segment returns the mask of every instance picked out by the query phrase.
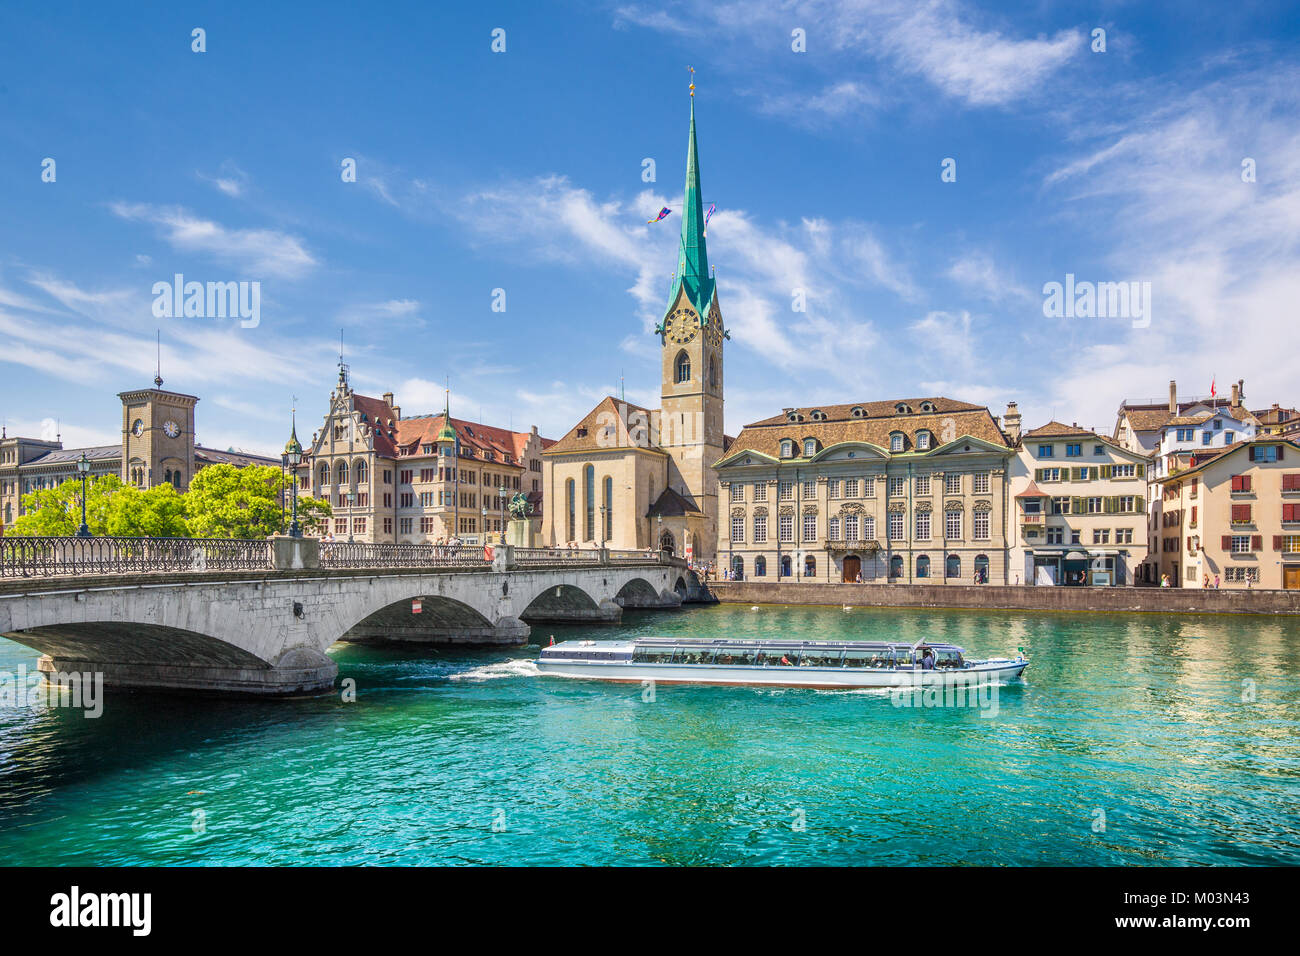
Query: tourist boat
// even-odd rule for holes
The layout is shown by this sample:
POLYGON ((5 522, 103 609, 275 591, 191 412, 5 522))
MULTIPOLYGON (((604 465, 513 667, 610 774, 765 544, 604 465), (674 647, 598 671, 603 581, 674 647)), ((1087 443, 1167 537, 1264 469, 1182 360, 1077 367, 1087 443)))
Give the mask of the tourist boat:
POLYGON ((767 685, 818 688, 876 688, 1005 682, 1020 676, 1029 664, 1022 654, 1013 659, 968 660, 962 647, 948 643, 839 642, 760 640, 646 638, 630 641, 566 641, 543 648, 536 665, 544 675, 629 682, 767 685), (925 666, 925 657, 933 657, 932 667, 925 666))

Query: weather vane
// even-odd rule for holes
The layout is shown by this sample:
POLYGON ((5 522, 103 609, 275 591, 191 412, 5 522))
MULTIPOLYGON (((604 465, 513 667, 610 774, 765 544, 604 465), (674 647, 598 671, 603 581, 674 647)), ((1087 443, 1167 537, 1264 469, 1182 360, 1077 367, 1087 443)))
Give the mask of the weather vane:
POLYGON ((691 75, 691 81, 689 87, 690 92, 690 96, 693 97, 694 95, 695 86, 693 81, 694 77, 694 71, 693 67, 688 66, 688 70, 691 75))

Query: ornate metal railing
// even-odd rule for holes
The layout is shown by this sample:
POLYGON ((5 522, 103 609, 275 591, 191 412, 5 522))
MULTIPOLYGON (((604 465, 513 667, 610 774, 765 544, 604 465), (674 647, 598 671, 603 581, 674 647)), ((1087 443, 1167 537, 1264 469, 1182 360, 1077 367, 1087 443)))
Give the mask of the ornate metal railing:
POLYGON ((601 560, 601 552, 595 549, 541 548, 513 548, 514 563, 518 566, 548 564, 599 564, 601 560))
POLYGON ((608 554, 608 559, 611 564, 622 563, 643 563, 660 561, 661 552, 648 549, 639 550, 623 549, 609 549, 608 554))
POLYGON ((76 537, 0 537, 0 579, 66 574, 71 575, 182 571, 235 570, 268 570, 271 566, 271 546, 267 540, 158 538, 76 537))
POLYGON ((488 550, 481 546, 468 546, 321 542, 320 547, 320 567, 337 569, 360 568, 400 568, 485 566, 491 564, 488 550))

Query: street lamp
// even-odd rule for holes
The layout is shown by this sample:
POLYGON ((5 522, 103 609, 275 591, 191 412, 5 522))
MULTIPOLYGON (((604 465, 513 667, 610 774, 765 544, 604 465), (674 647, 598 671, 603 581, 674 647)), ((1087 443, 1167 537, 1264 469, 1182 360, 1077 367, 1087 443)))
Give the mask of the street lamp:
POLYGON ((348 540, 350 544, 354 542, 353 530, 354 524, 353 510, 355 506, 357 495, 354 487, 348 491, 347 495, 349 515, 348 521, 349 531, 349 535, 348 540))
POLYGON ((601 525, 601 547, 604 548, 606 543, 606 531, 608 506, 604 505, 600 505, 601 525))
POLYGON ((84 451, 76 463, 76 467, 81 479, 82 485, 81 503, 82 507, 82 519, 80 527, 76 533, 77 538, 92 538, 87 522, 87 480, 91 465, 84 451))
POLYGON ((483 542, 486 546, 488 542, 488 524, 487 520, 488 510, 486 504, 486 497, 484 497, 481 507, 482 526, 483 536, 483 542))
POLYGON ((289 538, 302 538, 302 531, 298 521, 296 508, 298 484, 298 467, 302 460, 302 447, 296 436, 296 411, 293 417, 291 436, 285 447, 284 454, 291 470, 292 490, 292 522, 289 529, 289 538))
POLYGON ((656 550, 663 551, 663 538, 662 529, 663 517, 660 513, 657 517, 657 537, 656 550))

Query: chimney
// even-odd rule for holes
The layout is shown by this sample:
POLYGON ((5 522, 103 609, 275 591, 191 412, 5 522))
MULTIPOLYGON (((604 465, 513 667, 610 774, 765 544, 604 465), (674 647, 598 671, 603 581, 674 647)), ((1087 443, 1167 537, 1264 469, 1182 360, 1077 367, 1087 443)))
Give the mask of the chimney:
POLYGON ((1239 379, 1238 383, 1232 384, 1231 401, 1231 407, 1234 409, 1240 408, 1244 394, 1244 379, 1239 379))
POLYGON ((387 392, 382 394, 382 399, 387 405, 392 406, 394 403, 394 393, 390 392, 387 392))
POLYGON ((1009 401, 1003 419, 1005 423, 1003 430, 1009 439, 1014 443, 1020 441, 1021 425, 1021 418, 1016 401, 1009 401))
POLYGON ((1169 414, 1173 416, 1177 415, 1178 411, 1177 393, 1175 380, 1170 380, 1169 387, 1169 414))

